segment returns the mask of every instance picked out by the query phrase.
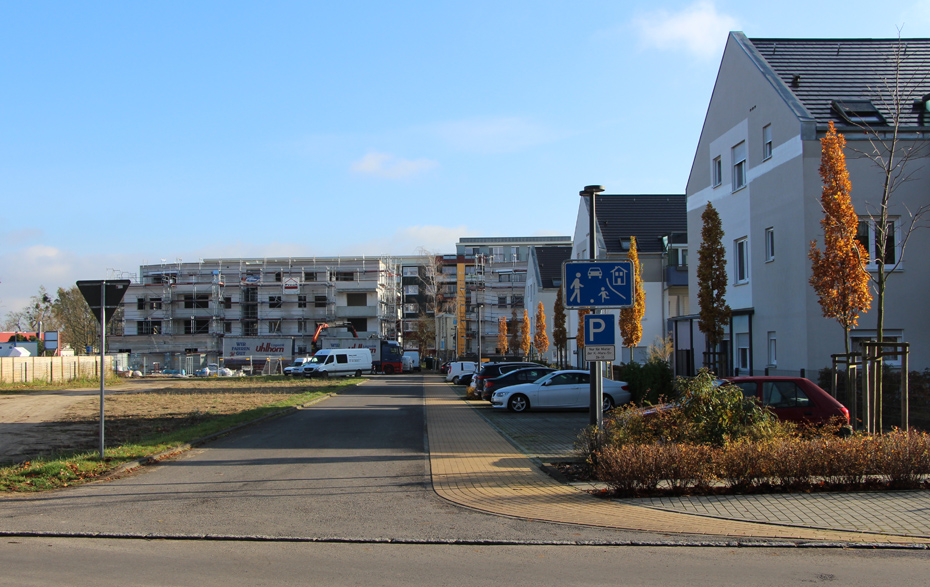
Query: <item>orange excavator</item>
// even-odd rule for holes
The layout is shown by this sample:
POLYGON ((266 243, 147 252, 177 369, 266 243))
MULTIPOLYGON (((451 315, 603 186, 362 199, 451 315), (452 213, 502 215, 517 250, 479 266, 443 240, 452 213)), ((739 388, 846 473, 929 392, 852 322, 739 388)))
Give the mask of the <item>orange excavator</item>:
POLYGON ((320 350, 320 346, 318 340, 323 330, 331 328, 346 328, 352 333, 355 338, 358 338, 357 332, 354 326, 348 322, 336 323, 332 324, 322 323, 318 325, 311 342, 311 347, 313 352, 320 350))

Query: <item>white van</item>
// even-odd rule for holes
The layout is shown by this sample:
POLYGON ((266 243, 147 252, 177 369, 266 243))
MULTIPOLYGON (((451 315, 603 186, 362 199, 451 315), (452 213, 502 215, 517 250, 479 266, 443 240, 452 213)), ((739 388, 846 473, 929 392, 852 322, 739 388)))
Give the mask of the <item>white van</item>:
POLYGON ((299 358, 295 358, 292 364, 284 368, 283 373, 285 376, 294 375, 299 375, 302 373, 302 369, 305 364, 310 361, 310 357, 301 357, 299 358))
POLYGON ((355 349, 323 349, 314 354, 303 367, 302 374, 306 377, 352 376, 361 377, 363 373, 370 372, 372 368, 371 350, 364 348, 357 348, 355 349))
POLYGON ((468 361, 455 361, 450 363, 449 367, 449 371, 446 377, 446 382, 450 381, 458 385, 459 378, 463 375, 477 372, 477 363, 468 361))
POLYGON ((411 363, 411 367, 412 371, 416 372, 420 372, 421 370, 420 354, 419 351, 411 350, 405 350, 404 353, 404 358, 409 358, 411 363))

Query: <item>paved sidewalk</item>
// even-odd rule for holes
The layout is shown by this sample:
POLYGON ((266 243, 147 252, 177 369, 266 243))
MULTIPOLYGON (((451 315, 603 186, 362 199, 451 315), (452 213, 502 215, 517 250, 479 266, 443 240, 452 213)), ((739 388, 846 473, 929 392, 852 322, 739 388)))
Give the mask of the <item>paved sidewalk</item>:
POLYGON ((602 500, 554 480, 539 469, 534 459, 552 460, 571 448, 574 439, 565 435, 573 427, 572 416, 564 417, 561 434, 549 439, 531 424, 516 422, 514 438, 504 438, 505 428, 493 413, 488 420, 464 401, 442 379, 425 378, 430 459, 434 490, 442 497, 460 505, 482 511, 519 518, 652 532, 777 540, 907 544, 930 543, 930 492, 851 493, 847 494, 794 494, 602 500), (526 449, 536 445, 538 452, 526 449))

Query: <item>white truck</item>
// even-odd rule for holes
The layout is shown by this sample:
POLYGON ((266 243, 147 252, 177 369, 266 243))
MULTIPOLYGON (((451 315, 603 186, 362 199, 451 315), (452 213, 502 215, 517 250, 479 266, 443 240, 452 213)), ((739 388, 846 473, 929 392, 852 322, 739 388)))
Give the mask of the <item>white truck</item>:
POLYGON ((361 377, 363 373, 371 372, 372 366, 371 350, 365 348, 355 348, 353 349, 323 349, 318 351, 303 365, 301 373, 304 377, 329 377, 334 376, 361 377))

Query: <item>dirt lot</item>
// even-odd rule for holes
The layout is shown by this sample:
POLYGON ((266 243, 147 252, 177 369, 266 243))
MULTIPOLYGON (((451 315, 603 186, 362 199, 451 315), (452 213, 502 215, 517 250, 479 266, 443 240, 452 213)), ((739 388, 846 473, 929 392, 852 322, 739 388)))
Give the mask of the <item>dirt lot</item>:
MULTIPOLYGON (((155 432, 163 432, 201 422, 215 415, 234 413, 276 402, 326 384, 314 381, 264 381, 252 378, 232 379, 144 379, 106 388, 105 415, 105 437, 107 446, 132 442, 155 432)), ((0 395, 0 464, 20 462, 38 455, 75 450, 95 451, 99 446, 99 388, 0 395)))

